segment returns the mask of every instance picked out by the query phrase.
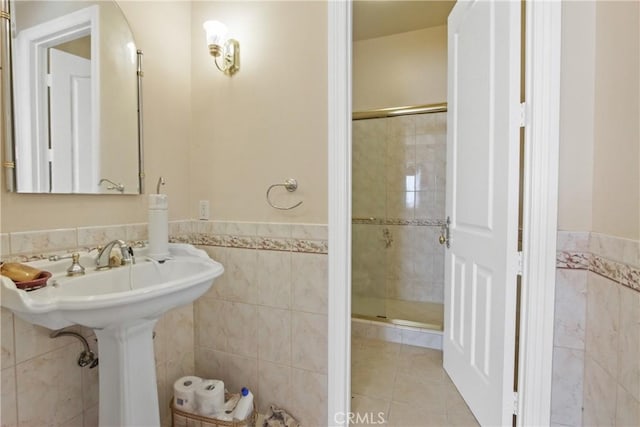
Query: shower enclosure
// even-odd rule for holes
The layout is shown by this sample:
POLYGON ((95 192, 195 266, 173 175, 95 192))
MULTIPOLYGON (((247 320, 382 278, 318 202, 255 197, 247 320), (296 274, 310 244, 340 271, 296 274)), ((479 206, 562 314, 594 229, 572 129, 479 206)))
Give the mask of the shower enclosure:
POLYGON ((446 136, 446 104, 354 113, 352 125, 352 210, 353 214, 352 237, 352 317, 410 326, 441 330, 443 324, 444 248, 438 241, 445 218, 446 136))

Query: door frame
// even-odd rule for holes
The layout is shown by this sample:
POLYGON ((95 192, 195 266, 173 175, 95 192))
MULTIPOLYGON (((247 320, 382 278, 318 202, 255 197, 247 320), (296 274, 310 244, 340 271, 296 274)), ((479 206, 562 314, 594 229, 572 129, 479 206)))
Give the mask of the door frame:
POLYGON ((15 152, 16 171, 16 191, 19 187, 27 188, 26 192, 49 192, 49 175, 42 172, 48 170, 49 120, 48 81, 48 49, 53 46, 91 34, 91 88, 92 144, 98 141, 100 133, 99 125, 100 111, 99 97, 100 93, 100 15, 99 6, 93 5, 33 26, 19 32, 15 39, 15 55, 13 61, 13 76, 15 83, 14 93, 21 93, 20 97, 14 97, 15 152), (19 70, 29 70, 29 73, 19 72, 19 70))
MULTIPOLYGON (((556 258, 560 81, 561 37, 561 3, 530 1, 526 4, 525 65, 525 88, 527 101, 525 111, 525 154, 523 196, 523 250, 519 372, 517 408, 517 426, 549 424, 550 415, 556 258)), ((328 241, 328 350, 327 425, 346 425, 346 415, 350 410, 351 256, 351 209, 352 19, 352 0, 327 2, 328 46, 328 241)))

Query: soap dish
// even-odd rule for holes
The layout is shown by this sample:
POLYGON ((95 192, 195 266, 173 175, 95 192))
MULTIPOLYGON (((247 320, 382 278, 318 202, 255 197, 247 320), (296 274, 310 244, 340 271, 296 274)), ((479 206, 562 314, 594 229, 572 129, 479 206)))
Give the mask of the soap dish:
POLYGON ((17 288, 22 290, 29 291, 35 290, 47 286, 47 280, 52 277, 51 272, 43 271, 37 275, 35 279, 27 281, 14 282, 17 288))

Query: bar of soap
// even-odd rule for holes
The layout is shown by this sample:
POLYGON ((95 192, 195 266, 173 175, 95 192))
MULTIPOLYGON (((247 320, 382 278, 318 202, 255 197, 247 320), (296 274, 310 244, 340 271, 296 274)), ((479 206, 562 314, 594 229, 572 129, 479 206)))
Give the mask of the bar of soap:
POLYGON ((4 263, 0 268, 0 273, 5 276, 9 278, 15 282, 30 281, 36 279, 43 271, 24 264, 11 262, 9 263, 4 263))

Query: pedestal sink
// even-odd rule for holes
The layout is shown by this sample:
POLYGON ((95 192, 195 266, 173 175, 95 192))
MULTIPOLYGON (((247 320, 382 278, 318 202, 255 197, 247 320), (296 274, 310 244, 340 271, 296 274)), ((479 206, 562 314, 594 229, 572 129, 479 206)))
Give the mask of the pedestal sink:
POLYGON ((160 425, 152 334, 156 322, 164 313, 173 308, 190 303, 202 295, 212 286, 214 279, 224 272, 222 265, 209 258, 206 253, 189 245, 170 244, 171 259, 161 264, 146 258, 143 250, 136 251, 136 264, 103 271, 94 271, 95 259, 84 253, 79 261, 86 267, 87 274, 77 277, 66 277, 65 272, 70 260, 34 262, 30 265, 53 273, 47 287, 29 292, 19 290, 10 279, 1 276, 1 305, 28 322, 55 330, 76 324, 93 328, 99 341, 100 381, 99 426, 139 427, 160 425))

